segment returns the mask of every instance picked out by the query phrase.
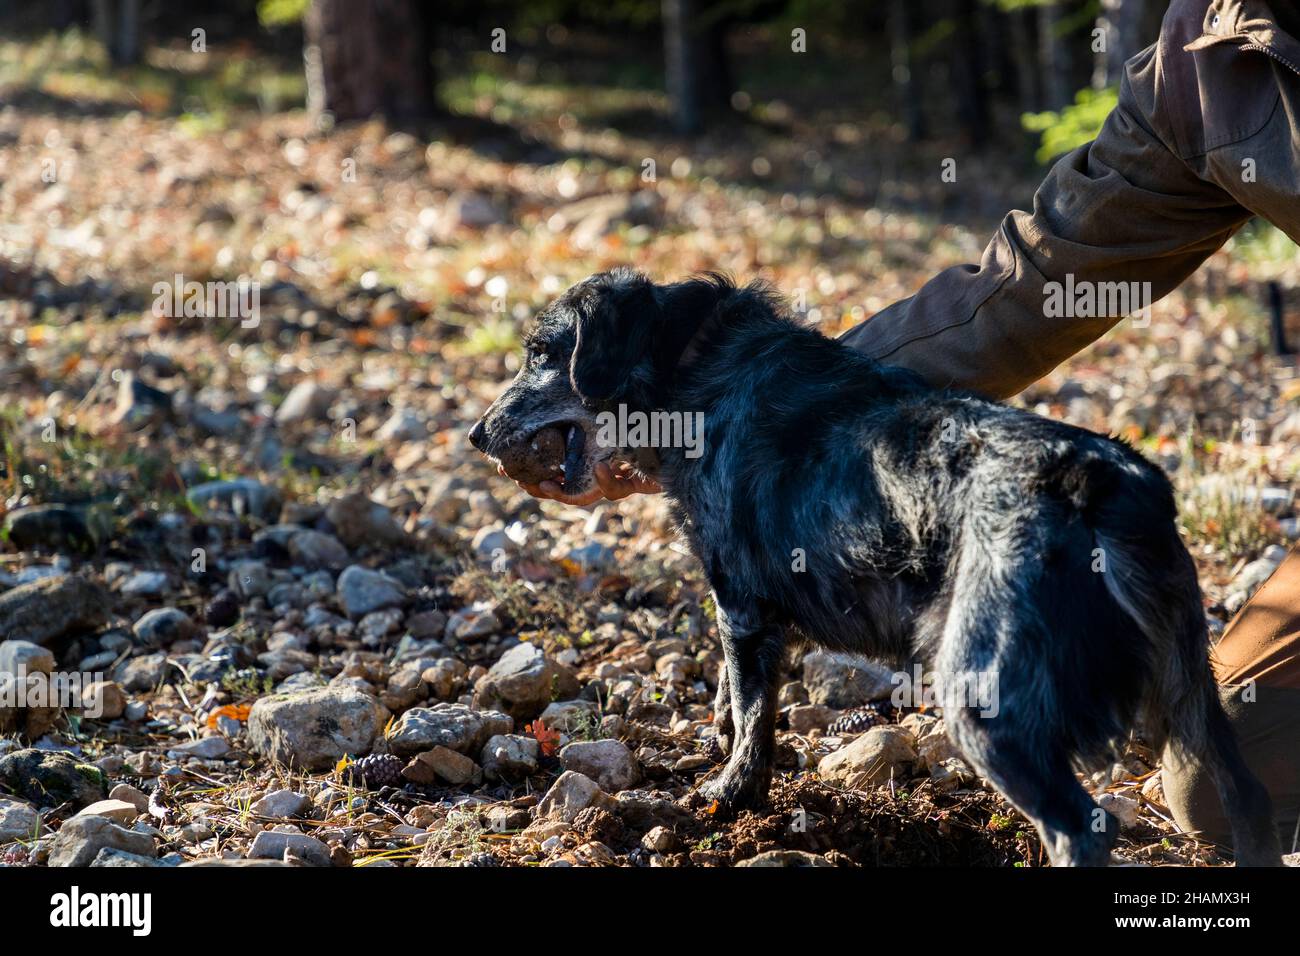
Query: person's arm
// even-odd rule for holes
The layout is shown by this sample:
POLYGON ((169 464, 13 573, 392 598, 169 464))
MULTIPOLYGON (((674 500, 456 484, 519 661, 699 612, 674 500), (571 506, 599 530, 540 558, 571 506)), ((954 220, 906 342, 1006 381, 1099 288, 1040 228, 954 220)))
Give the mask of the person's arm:
POLYGON ((1221 188, 1200 178, 1164 144, 1156 129, 1167 129, 1154 47, 1130 62, 1117 104, 1096 140, 1071 152, 1056 163, 1035 195, 1032 214, 1015 210, 1005 218, 978 265, 949 268, 926 283, 914 296, 893 304, 841 336, 843 341, 880 362, 912 369, 935 386, 967 389, 998 398, 1013 395, 1101 336, 1123 316, 1049 317, 1045 287, 1049 282, 1100 283, 1149 283, 1152 302, 1173 290, 1250 218, 1251 214, 1221 188))

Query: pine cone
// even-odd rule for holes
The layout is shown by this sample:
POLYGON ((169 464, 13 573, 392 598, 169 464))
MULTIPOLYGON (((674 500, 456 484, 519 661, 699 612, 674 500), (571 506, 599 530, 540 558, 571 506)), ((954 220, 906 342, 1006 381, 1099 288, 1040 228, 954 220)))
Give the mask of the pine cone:
POLYGON ((872 727, 884 722, 877 710, 870 706, 862 706, 846 712, 829 724, 827 733, 833 736, 847 734, 856 734, 864 732, 872 727))
POLYGON ((372 754, 357 761, 349 766, 349 780, 355 785, 360 785, 373 790, 378 790, 386 786, 399 787, 404 783, 401 773, 405 765, 399 757, 391 754, 372 754))

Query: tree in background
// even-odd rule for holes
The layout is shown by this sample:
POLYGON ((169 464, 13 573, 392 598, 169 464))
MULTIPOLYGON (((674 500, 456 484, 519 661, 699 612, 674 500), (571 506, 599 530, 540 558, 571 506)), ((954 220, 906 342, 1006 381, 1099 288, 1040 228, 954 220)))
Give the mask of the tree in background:
POLYGON ((131 65, 138 62, 141 54, 140 31, 140 0, 93 0, 92 9, 95 32, 108 54, 111 63, 115 66, 131 65))
POLYGON ((313 0, 304 17, 308 109, 318 114, 329 113, 339 122, 383 115, 396 122, 422 119, 435 113, 433 54, 436 8, 422 0, 313 0))

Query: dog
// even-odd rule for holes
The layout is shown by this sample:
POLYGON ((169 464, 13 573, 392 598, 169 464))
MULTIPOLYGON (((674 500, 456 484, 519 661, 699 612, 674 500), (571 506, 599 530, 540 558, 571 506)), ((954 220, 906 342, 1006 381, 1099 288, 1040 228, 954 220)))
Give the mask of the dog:
POLYGON ((713 721, 731 751, 725 767, 698 792, 728 814, 763 801, 772 777, 777 690, 787 647, 806 645, 928 667, 952 740, 970 764, 1034 824, 1053 865, 1106 865, 1119 823, 1091 800, 1075 774, 1113 759, 1135 728, 1157 748, 1165 743, 1210 767, 1232 826, 1238 863, 1278 866, 1280 851, 1268 793, 1246 767, 1220 703, 1209 665, 1207 629, 1194 564, 1178 536, 1173 489, 1162 471, 1120 441, 961 392, 933 389, 908 370, 883 366, 792 318, 769 289, 711 274, 661 286, 628 269, 595 274, 567 291, 542 313, 528 336, 519 374, 468 433, 473 446, 495 459, 544 428, 559 427, 565 436, 562 487, 573 496, 592 489, 595 464, 613 459, 650 461, 683 535, 711 583, 724 658, 713 721), (703 453, 659 446, 652 455, 600 438, 599 422, 614 409, 703 415, 703 453), (993 709, 962 697, 974 678, 993 676, 998 698, 993 709))

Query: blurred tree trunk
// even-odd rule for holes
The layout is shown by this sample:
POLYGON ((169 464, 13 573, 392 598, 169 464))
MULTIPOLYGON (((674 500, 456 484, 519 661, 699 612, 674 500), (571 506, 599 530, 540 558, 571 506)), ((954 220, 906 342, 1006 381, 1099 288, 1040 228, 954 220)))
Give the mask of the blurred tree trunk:
POLYGON ((1043 100, 1040 82, 1041 76, 1038 66, 1035 11, 1031 8, 1011 10, 1005 14, 1011 37, 1007 52, 1012 58, 1014 65, 1020 112, 1038 112, 1042 107, 1043 100))
POLYGON ((729 108, 733 85, 726 48, 727 19, 709 18, 704 4, 693 0, 662 0, 666 84, 674 129, 689 136, 699 132, 708 116, 725 111, 729 108))
POLYGON ((327 112, 340 121, 362 119, 377 115, 400 121, 424 118, 436 112, 433 63, 434 11, 419 0, 313 0, 304 21, 308 109, 317 114, 327 112))
POLYGON ((1070 79, 1073 69, 1071 50, 1065 34, 1064 4, 1059 0, 1047 0, 1038 7, 1039 17, 1039 48, 1043 90, 1046 109, 1059 110, 1073 101, 1074 86, 1070 79))
POLYGON ((958 111, 961 123, 972 146, 979 149, 987 142, 989 114, 985 73, 984 49, 980 39, 981 20, 978 0, 949 0, 956 29, 954 40, 951 46, 953 59, 953 78, 957 86, 956 90, 958 111))
POLYGON ((926 129, 920 85, 916 78, 913 61, 913 25, 911 21, 911 10, 914 5, 907 0, 890 0, 888 11, 891 55, 892 79, 900 115, 903 119, 910 140, 915 141, 925 138, 926 129))
POLYGON ((1101 0, 1101 12, 1095 25, 1104 32, 1105 49, 1096 54, 1093 78, 1094 87, 1099 88, 1118 85, 1122 77, 1125 62, 1143 49, 1155 36, 1148 37, 1146 31, 1149 20, 1147 0, 1101 0))
POLYGON ((140 0, 93 0, 93 17, 95 32, 108 53, 111 63, 116 66, 132 65, 139 62, 141 49, 140 38, 140 0))

